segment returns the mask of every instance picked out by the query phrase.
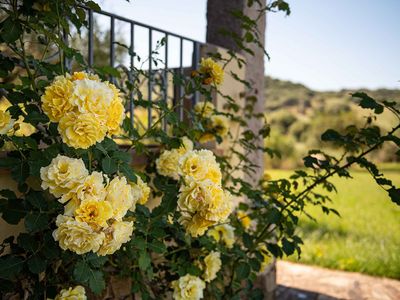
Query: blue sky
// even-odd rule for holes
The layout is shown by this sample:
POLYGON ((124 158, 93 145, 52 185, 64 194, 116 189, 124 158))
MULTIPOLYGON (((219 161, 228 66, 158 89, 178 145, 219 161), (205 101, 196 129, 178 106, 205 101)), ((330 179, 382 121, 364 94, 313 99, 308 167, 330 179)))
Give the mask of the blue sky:
MULTIPOLYGON (((289 0, 293 14, 286 18, 283 14, 269 14, 267 20, 267 49, 271 57, 270 61, 266 63, 266 74, 275 77, 299 82, 318 90, 333 90, 345 88, 377 87, 400 88, 400 0, 382 0, 378 1, 362 0, 289 0)), ((111 11, 135 20, 205 42, 206 26, 206 0, 132 0, 128 3, 124 0, 102 1, 104 10, 111 11)))

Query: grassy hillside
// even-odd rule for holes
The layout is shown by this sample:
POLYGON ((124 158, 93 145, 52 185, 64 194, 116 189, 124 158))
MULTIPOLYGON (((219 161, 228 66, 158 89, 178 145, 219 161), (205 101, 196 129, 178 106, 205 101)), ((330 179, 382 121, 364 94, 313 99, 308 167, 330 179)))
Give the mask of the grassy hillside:
MULTIPOLYGON (((363 125, 368 112, 360 109, 349 94, 355 91, 346 90, 327 92, 320 92, 314 91, 301 84, 266 77, 265 85, 266 107, 266 115, 271 125, 272 131, 271 137, 266 140, 267 146, 279 149, 285 160, 267 161, 267 166, 277 168, 290 168, 301 164, 301 159, 309 149, 321 148, 320 136, 326 129, 331 128, 342 131, 350 124, 363 125)), ((362 90, 375 98, 383 100, 391 100, 400 103, 400 90, 378 89, 380 90, 362 90)), ((389 162, 397 160, 392 147, 388 145, 375 154, 374 159, 378 162, 389 162)), ((377 123, 383 130, 389 130, 396 120, 389 114, 385 114, 377 123)))

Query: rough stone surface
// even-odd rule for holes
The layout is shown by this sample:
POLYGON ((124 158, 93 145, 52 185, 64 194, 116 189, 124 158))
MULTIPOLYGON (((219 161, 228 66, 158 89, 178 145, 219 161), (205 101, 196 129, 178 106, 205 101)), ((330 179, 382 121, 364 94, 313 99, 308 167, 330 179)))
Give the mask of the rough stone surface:
MULTIPOLYGON (((244 79, 252 84, 252 89, 245 90, 246 97, 253 96, 257 98, 254 109, 256 113, 264 113, 265 104, 264 103, 264 50, 255 44, 247 44, 246 46, 254 52, 254 56, 240 49, 232 38, 228 35, 221 34, 221 29, 229 30, 239 36, 243 37, 244 33, 240 25, 240 21, 231 14, 232 11, 240 11, 254 20, 258 15, 258 6, 256 3, 252 8, 247 7, 248 0, 231 0, 227 1, 215 0, 208 0, 207 5, 207 35, 206 39, 207 43, 213 44, 239 53, 243 56, 246 62, 246 66, 244 79)), ((274 292, 276 285, 276 280, 275 265, 273 262, 266 272, 262 273, 257 280, 257 285, 263 289, 266 300, 272 300, 274 297, 274 292)), ((255 173, 250 176, 245 175, 245 179, 249 182, 256 184, 263 174, 264 166, 264 152, 258 151, 247 156, 253 164, 258 166, 255 173)), ((259 18, 257 26, 260 40, 263 44, 265 40, 266 18, 264 13, 263 17, 259 18)), ((248 121, 249 127, 253 132, 258 133, 264 124, 262 120, 254 118, 248 121)), ((260 135, 256 146, 262 146, 264 142, 260 135)), ((267 0, 260 0, 262 6, 265 6, 267 0)))
POLYGON ((230 12, 236 10, 243 11, 246 1, 240 0, 231 0, 227 1, 215 0, 207 0, 207 29, 206 42, 214 45, 223 47, 234 51, 239 53, 239 49, 237 45, 231 37, 220 33, 222 29, 226 30, 227 29, 238 34, 238 35, 242 35, 240 24, 239 20, 231 15, 230 12))
MULTIPOLYGON (((252 43, 245 45, 254 52, 254 56, 240 49, 231 37, 220 33, 222 28, 243 37, 244 33, 241 28, 239 19, 232 16, 232 11, 240 11, 251 18, 255 20, 259 13, 257 9, 261 8, 256 4, 249 8, 247 5, 248 0, 232 0, 228 1, 214 0, 208 0, 207 5, 207 35, 206 42, 235 51, 242 55, 246 61, 246 65, 245 80, 251 83, 252 89, 246 91, 246 96, 256 96, 255 113, 264 113, 264 61, 264 50, 257 45, 252 43)), ((257 151, 247 156, 254 164, 259 166, 256 173, 246 179, 250 182, 257 183, 262 175, 264 160, 264 155, 262 151, 257 151)), ((257 28, 258 26, 259 39, 263 45, 265 39, 266 19, 265 14, 258 21, 257 28)), ((263 120, 254 118, 248 121, 249 128, 257 133, 263 127, 263 120)), ((263 145, 263 139, 260 135, 257 145, 263 145)), ((265 6, 267 0, 260 0, 262 6, 265 6)))
POLYGON ((332 300, 336 299, 357 300, 400 300, 400 281, 391 279, 374 277, 352 272, 347 272, 327 269, 288 262, 277 261, 277 281, 278 287, 276 291, 276 300, 332 300))

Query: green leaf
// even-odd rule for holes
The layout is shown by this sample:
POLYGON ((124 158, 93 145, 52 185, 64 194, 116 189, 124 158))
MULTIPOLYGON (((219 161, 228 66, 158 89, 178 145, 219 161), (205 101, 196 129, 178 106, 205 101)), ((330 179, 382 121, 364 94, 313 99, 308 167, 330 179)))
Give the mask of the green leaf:
POLYGON ((33 206, 36 208, 43 210, 47 208, 47 204, 45 199, 44 198, 42 193, 40 192, 30 192, 26 197, 27 202, 28 202, 33 206))
POLYGON ((107 257, 105 256, 99 256, 95 253, 89 252, 91 253, 87 254, 86 261, 92 266, 97 268, 103 266, 107 260, 107 257))
POLYGON ((273 243, 267 243, 267 247, 268 251, 272 253, 275 257, 282 257, 282 251, 278 245, 273 243))
POLYGON ((85 283, 89 280, 91 270, 90 266, 83 261, 78 261, 75 265, 74 271, 73 272, 73 276, 75 280, 79 282, 84 284, 85 283))
POLYGON ((22 233, 18 236, 17 241, 18 245, 25 250, 33 252, 37 250, 39 246, 38 242, 33 236, 26 233, 22 233))
POLYGON ((49 260, 58 259, 59 259, 60 255, 61 249, 58 245, 54 240, 53 236, 52 236, 51 232, 47 232, 44 237, 44 246, 42 251, 44 256, 49 260))
POLYGON ((135 237, 132 239, 132 243, 134 247, 140 250, 143 250, 143 252, 146 248, 146 242, 143 237, 138 236, 140 237, 135 237))
POLYGON ((398 205, 400 205, 400 189, 398 188, 393 187, 388 190, 388 193, 392 201, 398 205))
POLYGON ((166 247, 162 241, 155 240, 148 244, 148 248, 153 251, 157 253, 164 253, 166 251, 166 247))
POLYGON ((374 110, 374 111, 376 114, 380 114, 383 112, 384 108, 384 106, 378 103, 372 98, 365 93, 363 92, 352 93, 352 97, 358 98, 362 99, 361 100, 359 104, 362 108, 374 110))
POLYGON ((242 280, 248 277, 250 273, 251 269, 249 264, 245 262, 240 262, 236 268, 235 271, 237 280, 242 280))
POLYGON ((8 17, 2 24, 2 29, 1 36, 6 43, 12 43, 16 41, 21 35, 22 33, 22 27, 20 23, 16 20, 12 19, 14 18, 8 17))
POLYGON ((11 279, 15 277, 18 273, 20 273, 23 267, 24 260, 20 257, 12 256, 4 256, 0 257, 0 278, 7 279, 11 279))
POLYGON ((38 255, 34 255, 28 262, 28 267, 31 272, 35 274, 41 273, 42 272, 46 270, 46 260, 38 255))
POLYGON ((20 163, 14 166, 11 170, 11 177, 19 183, 24 183, 27 178, 28 178, 29 174, 29 166, 26 162, 20 161, 20 163))
POLYGON ((86 5, 91 9, 98 12, 102 10, 101 9, 99 5, 93 1, 89 1, 85 3, 87 4, 86 5))
POLYGON ((42 230, 47 228, 49 224, 49 219, 47 214, 45 214, 37 212, 30 212, 25 218, 25 228, 30 232, 34 232, 42 230))
POLYGON ((105 157, 102 161, 101 163, 102 165, 102 170, 107 174, 111 174, 115 173, 118 169, 118 167, 116 163, 113 159, 109 157, 105 157))
POLYGON ((247 31, 245 35, 246 42, 249 43, 253 41, 254 39, 254 38, 253 34, 249 31, 247 31))
POLYGON ((21 162, 20 159, 19 159, 12 157, 7 157, 0 159, 0 167, 4 168, 8 168, 13 167, 21 162))
POLYGON ((24 206, 24 204, 22 200, 18 199, 10 199, 2 212, 2 218, 8 223, 14 225, 18 224, 22 218, 24 218, 27 212, 24 206))
POLYGON ((252 248, 253 244, 253 241, 251 237, 248 233, 243 233, 243 243, 245 247, 249 249, 252 248))
POLYGON ((128 152, 117 151, 112 154, 112 158, 122 161, 126 163, 130 163, 132 158, 130 153, 128 152))
POLYGON ((338 141, 342 140, 342 136, 336 131, 332 129, 327 129, 321 136, 321 140, 324 141, 338 141))
POLYGON ((278 223, 282 216, 281 212, 277 209, 276 208, 272 208, 267 212, 266 217, 266 222, 273 224, 277 224, 278 223))
POLYGON ((119 171, 120 171, 127 177, 129 181, 134 182, 138 181, 136 175, 132 169, 129 164, 121 164, 119 167, 119 171))
POLYGON ((5 190, 0 190, 0 196, 1 196, 8 199, 17 199, 17 197, 15 193, 15 192, 12 191, 7 189, 3 189, 5 190))
POLYGON ((91 270, 89 278, 88 284, 90 288, 95 294, 99 294, 104 290, 105 286, 105 282, 103 274, 101 271, 97 271, 91 270))
POLYGON ((141 270, 145 270, 150 266, 151 262, 151 260, 149 254, 145 251, 141 251, 139 255, 138 265, 141 270))
POLYGON ((260 271, 261 265, 260 261, 256 258, 251 258, 249 261, 249 263, 252 269, 256 272, 260 271))
POLYGON ((295 245, 294 243, 289 241, 285 238, 283 238, 282 241, 282 248, 286 255, 288 255, 288 256, 294 253, 295 249, 295 245))
POLYGON ((103 75, 111 75, 111 76, 119 78, 121 76, 119 70, 110 66, 103 66, 101 67, 95 67, 95 70, 99 73, 103 75))
POLYGON ((49 122, 49 118, 45 115, 40 113, 37 111, 32 111, 25 117, 24 121, 31 124, 36 125, 39 123, 47 123, 49 122))

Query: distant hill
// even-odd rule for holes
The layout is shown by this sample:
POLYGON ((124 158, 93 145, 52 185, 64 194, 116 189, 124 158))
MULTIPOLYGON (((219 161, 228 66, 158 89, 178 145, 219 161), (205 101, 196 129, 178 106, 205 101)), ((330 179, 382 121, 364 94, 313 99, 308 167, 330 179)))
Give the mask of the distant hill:
MULTIPOLYGON (((266 116, 272 127, 271 137, 266 140, 268 146, 279 149, 285 158, 283 161, 268 160, 267 165, 274 167, 293 167, 301 164, 301 159, 310 149, 323 147, 319 138, 327 128, 333 128, 342 132, 347 125, 356 123, 361 126, 365 121, 368 111, 362 110, 357 106, 355 100, 349 95, 356 90, 346 90, 322 92, 315 91, 301 84, 265 77, 266 116)), ((400 103, 400 90, 384 89, 371 90, 363 89, 368 94, 377 100, 390 100, 400 103)), ((375 158, 376 162, 387 161, 393 161, 397 159, 392 147, 388 146, 378 152, 375 158)), ((388 114, 379 119, 377 125, 388 131, 396 121, 388 114)))

